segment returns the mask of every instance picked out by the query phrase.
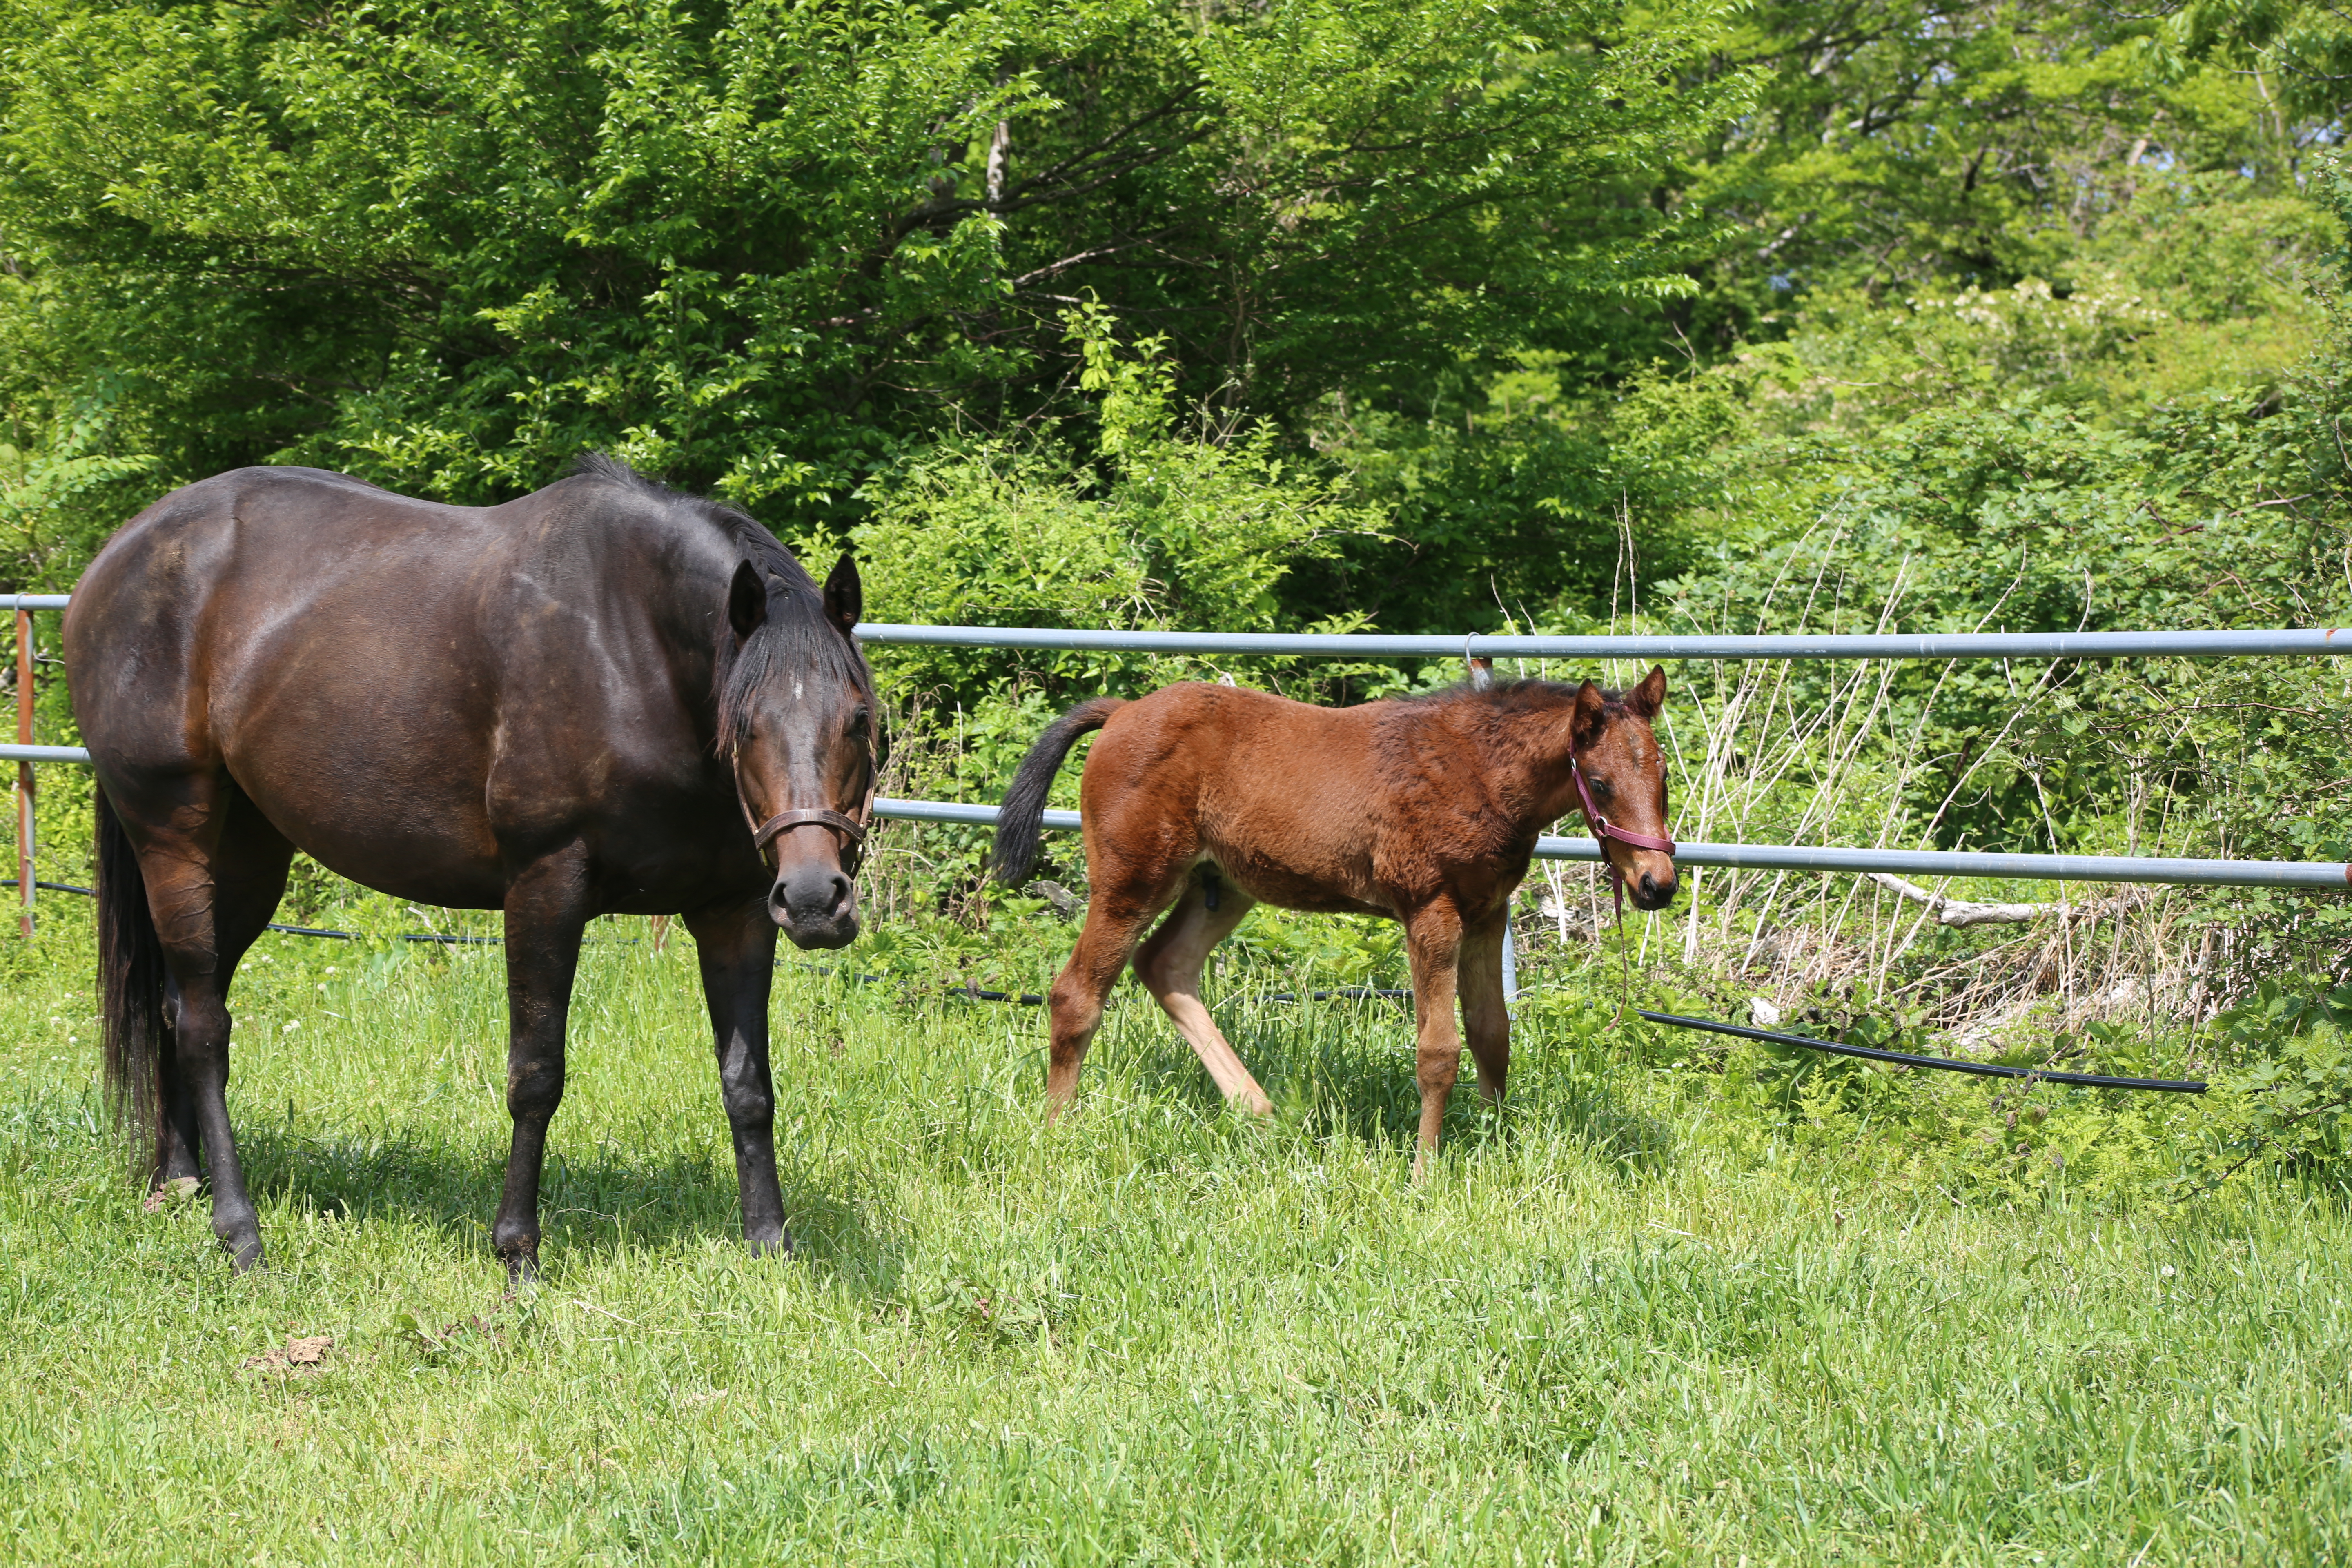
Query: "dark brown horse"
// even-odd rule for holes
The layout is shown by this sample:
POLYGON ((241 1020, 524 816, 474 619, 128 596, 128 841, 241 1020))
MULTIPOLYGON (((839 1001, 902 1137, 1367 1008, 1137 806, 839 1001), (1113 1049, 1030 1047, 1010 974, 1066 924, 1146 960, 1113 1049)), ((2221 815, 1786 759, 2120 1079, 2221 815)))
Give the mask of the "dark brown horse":
POLYGON ((1104 697, 1076 707, 1049 726, 1025 757, 1003 807, 995 848, 997 876, 1014 885, 1027 878, 1052 778, 1078 736, 1100 728, 1082 773, 1081 807, 1091 899, 1079 942, 1050 994, 1049 1107, 1066 1108, 1110 987, 1131 952, 1136 973, 1192 1045, 1226 1098, 1263 1113, 1267 1099, 1204 1009, 1198 992, 1205 958, 1259 900, 1296 910, 1384 915, 1402 923, 1416 1003, 1421 1113, 1416 1172, 1436 1145, 1462 1048, 1453 1018, 1457 994, 1485 1097, 1500 1100, 1510 1047, 1500 960, 1511 895, 1527 872, 1541 829, 1579 803, 1580 775, 1609 863, 1641 909, 1664 908, 1677 889, 1666 821, 1665 766, 1651 728, 1667 690, 1662 668, 1624 694, 1532 681, 1332 710, 1223 685, 1181 684, 1132 702, 1104 697), (1172 903, 1173 910, 1138 952, 1145 924, 1172 903))
POLYGON ((238 961, 272 917, 297 847, 352 880, 412 901, 503 910, 510 1021, 507 1099, 514 1131, 492 1241, 515 1276, 536 1268, 538 1190, 547 1129, 563 1090, 566 1015, 584 924, 599 913, 681 914, 698 946, 749 1242, 789 1249, 774 1158, 767 1016, 777 927, 803 947, 839 947, 857 932, 853 875, 872 791, 871 677, 853 636, 862 589, 846 554, 821 591, 790 553, 750 518, 590 458, 577 476, 497 508, 469 509, 412 500, 331 472, 289 468, 239 469, 172 492, 110 540, 74 590, 63 640, 76 711, 100 780, 98 852, 107 1067, 117 1107, 142 1140, 142 1167, 157 1185, 210 1169, 214 1229, 242 1268, 260 1260, 260 1238, 227 1115, 229 991, 238 961))

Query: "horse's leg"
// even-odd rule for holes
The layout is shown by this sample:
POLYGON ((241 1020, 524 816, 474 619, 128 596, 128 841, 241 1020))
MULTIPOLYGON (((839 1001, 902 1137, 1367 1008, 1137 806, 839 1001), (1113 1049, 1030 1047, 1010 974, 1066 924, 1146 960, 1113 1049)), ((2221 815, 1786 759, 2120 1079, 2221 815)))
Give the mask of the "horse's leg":
POLYGON ((1198 994, 1205 963, 1212 949, 1236 928, 1256 901, 1228 883, 1223 885, 1219 910, 1207 909, 1205 886, 1197 882, 1190 886, 1172 911, 1135 954, 1134 972, 1186 1037, 1228 1102, 1236 1100, 1261 1116, 1272 1110, 1269 1100, 1216 1026, 1198 994))
POLYGON ((236 963, 267 922, 282 893, 292 848, 226 778, 203 775, 177 789, 167 828, 149 833, 140 850, 141 866, 171 983, 168 1008, 171 1036, 163 1067, 163 1127, 156 1182, 195 1174, 198 1151, 205 1152, 213 1191, 212 1226, 241 1272, 262 1261, 257 1216, 246 1185, 226 1103, 231 1026, 226 996, 236 963))
POLYGON ((1440 902, 1413 912, 1405 919, 1406 946, 1412 977, 1417 1024, 1417 1079, 1422 1102, 1413 1177, 1420 1180, 1438 1145, 1444 1115, 1458 1074, 1462 1040, 1454 1021, 1457 979, 1464 930, 1454 909, 1440 902))
POLYGON ((1509 1067, 1509 1018, 1503 987, 1502 955, 1504 934, 1507 928, 1507 912, 1489 923, 1465 931, 1461 942, 1456 971, 1467 1043, 1479 1069, 1479 1092, 1489 1105, 1500 1104, 1509 1067))
POLYGON ((503 910, 510 1019, 507 1100, 514 1128, 501 1199, 492 1234, 494 1248, 506 1263, 510 1284, 536 1275, 539 1246, 538 1194, 548 1125, 562 1097, 567 1011, 588 910, 585 848, 576 845, 530 865, 509 886, 503 910))
POLYGON ((697 945, 699 967, 713 1030, 722 1102, 731 1130, 744 1237, 755 1252, 789 1252, 793 1247, 785 1227, 772 1140, 773 1098, 770 1062, 769 1009, 778 927, 758 900, 688 913, 684 921, 697 945))
MULTIPOLYGON (((242 958, 263 931, 283 897, 294 847, 240 792, 232 790, 221 840, 211 855, 215 971, 224 1006, 242 958)), ((201 1175, 200 1158, 203 1141, 194 1076, 182 1068, 177 1049, 167 1044, 160 1066, 161 1146, 152 1186, 201 1175)), ((176 977, 166 1005, 175 1016, 181 1002, 176 977)))
MULTIPOLYGON (((168 1037, 157 1065, 157 1090, 159 1097, 159 1144, 149 1191, 156 1193, 179 1181, 202 1181, 202 1134, 193 1081, 180 1068, 175 1040, 168 1037)), ((167 987, 165 1005, 166 1020, 176 1020, 179 1011, 178 989, 175 982, 167 987)))
POLYGON ((1100 1024, 1108 994, 1134 949, 1142 929, 1165 904, 1176 889, 1139 881, 1114 887, 1097 885, 1090 900, 1086 922, 1072 955, 1048 994, 1050 1048, 1047 1090, 1049 1117, 1057 1119, 1074 1100, 1083 1059, 1100 1024))

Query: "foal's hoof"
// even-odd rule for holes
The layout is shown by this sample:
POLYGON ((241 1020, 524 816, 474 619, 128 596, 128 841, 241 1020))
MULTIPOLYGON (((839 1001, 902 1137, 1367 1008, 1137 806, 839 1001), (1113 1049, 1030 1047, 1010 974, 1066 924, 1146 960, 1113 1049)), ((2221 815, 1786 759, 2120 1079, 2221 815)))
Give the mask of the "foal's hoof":
POLYGON ((262 1270, 266 1268, 261 1242, 257 1235, 249 1239, 236 1240, 223 1238, 222 1245, 230 1254, 234 1271, 242 1274, 262 1270))
POLYGON ((755 1258, 791 1258, 796 1250, 793 1241, 788 1231, 771 1237, 746 1237, 747 1247, 755 1258))
POLYGON ((529 1287, 535 1287, 539 1281, 540 1272, 535 1248, 529 1251, 516 1250, 505 1255, 508 1286, 508 1292, 511 1294, 529 1287))

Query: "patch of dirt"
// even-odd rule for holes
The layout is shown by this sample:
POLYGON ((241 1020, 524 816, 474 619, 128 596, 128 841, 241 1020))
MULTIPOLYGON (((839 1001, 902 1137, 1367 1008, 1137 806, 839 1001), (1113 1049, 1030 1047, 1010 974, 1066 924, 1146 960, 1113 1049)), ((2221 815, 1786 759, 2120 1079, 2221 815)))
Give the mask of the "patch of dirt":
POLYGON ((160 1212, 169 1205, 194 1197, 200 1184, 195 1177, 182 1177, 155 1186, 147 1195, 142 1204, 143 1212, 152 1215, 160 1212))
POLYGON ((274 1348, 263 1354, 247 1359, 241 1365, 250 1371, 289 1373, 312 1373, 323 1370, 325 1353, 333 1347, 334 1342, 330 1334, 290 1339, 283 1348, 274 1348))

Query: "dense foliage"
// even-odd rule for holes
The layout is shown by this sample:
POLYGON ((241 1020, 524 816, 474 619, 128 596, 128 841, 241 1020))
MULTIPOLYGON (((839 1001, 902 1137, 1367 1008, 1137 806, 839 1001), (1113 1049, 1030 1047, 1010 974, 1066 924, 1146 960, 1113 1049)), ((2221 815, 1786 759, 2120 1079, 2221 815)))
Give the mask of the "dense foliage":
POLYGON ((1483 356, 1601 298, 1637 298, 1664 285, 1675 219, 1611 197, 1670 145, 1736 104, 1738 88, 1677 85, 1706 38, 1706 17, 1629 27, 1612 4, 1307 3, 1269 12, 1104 4, 623 5, 124 5, 35 2, 10 7, 1 222, 26 279, 13 348, 37 386, 115 377, 175 471, 304 457, 464 500, 531 489, 593 446, 795 523, 854 518, 856 488, 907 450, 961 425, 1001 426, 1050 407, 1068 362, 1057 345, 1066 301, 1087 294, 1179 343, 1188 381, 1230 414, 1297 408, 1336 387, 1483 356))

